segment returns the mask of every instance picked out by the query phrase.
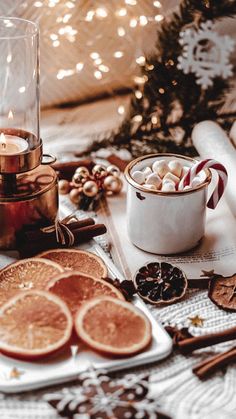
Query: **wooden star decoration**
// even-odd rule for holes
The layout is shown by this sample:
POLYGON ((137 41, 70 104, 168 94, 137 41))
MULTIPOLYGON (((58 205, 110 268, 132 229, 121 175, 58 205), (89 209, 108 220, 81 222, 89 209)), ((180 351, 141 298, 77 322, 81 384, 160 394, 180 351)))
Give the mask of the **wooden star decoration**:
POLYGON ((177 327, 167 326, 166 325, 165 329, 170 336, 171 336, 173 344, 173 348, 178 349, 178 343, 185 339, 192 338, 193 336, 189 331, 187 327, 179 329, 177 327))
POLYGON ((201 273, 200 277, 208 277, 210 278, 216 275, 217 275, 214 270, 215 269, 213 269, 209 271, 203 270, 202 271, 202 275, 201 273))
POLYGON ((13 368, 12 368, 9 374, 9 379, 20 379, 21 375, 25 374, 24 373, 24 371, 21 371, 15 367, 13 368))
POLYGON ((199 317, 201 316, 197 315, 193 317, 189 317, 188 319, 190 320, 191 324, 192 325, 196 327, 202 327, 204 323, 204 320, 206 319, 199 317))

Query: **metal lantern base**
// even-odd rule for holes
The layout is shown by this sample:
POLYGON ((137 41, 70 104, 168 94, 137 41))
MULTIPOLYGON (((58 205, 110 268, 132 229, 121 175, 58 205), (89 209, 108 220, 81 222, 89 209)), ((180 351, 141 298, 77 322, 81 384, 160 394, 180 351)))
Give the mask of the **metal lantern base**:
POLYGON ((34 169, 23 173, 15 174, 0 174, 0 249, 15 249, 20 247, 20 243, 17 240, 18 235, 23 231, 30 228, 41 227, 53 224, 57 215, 58 209, 58 193, 57 176, 54 170, 50 166, 40 165, 34 169))

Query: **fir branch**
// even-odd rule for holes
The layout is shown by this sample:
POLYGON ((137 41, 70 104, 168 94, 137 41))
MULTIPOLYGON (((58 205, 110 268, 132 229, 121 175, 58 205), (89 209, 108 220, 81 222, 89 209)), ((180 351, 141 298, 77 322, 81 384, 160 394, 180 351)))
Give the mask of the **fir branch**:
POLYGON ((173 12, 161 25, 157 33, 157 54, 147 59, 146 64, 143 68, 143 76, 149 80, 143 85, 142 98, 137 99, 133 93, 129 114, 123 123, 118 133, 112 133, 109 139, 104 139, 104 143, 129 149, 135 155, 151 151, 167 151, 191 154, 196 151, 189 144, 192 129, 195 123, 205 119, 217 119, 219 110, 224 102, 225 95, 230 88, 230 82, 219 77, 215 78, 212 86, 204 90, 196 82, 195 74, 185 74, 177 67, 178 59, 182 52, 182 47, 179 42, 180 32, 189 27, 194 27, 198 30, 201 23, 207 20, 215 21, 225 17, 233 17, 236 13, 236 0, 182 0, 177 13, 173 12), (180 144, 176 144, 172 133, 175 128, 184 131, 180 144), (139 123, 135 122, 135 116, 143 117, 139 123), (178 110, 178 117, 176 121, 176 106, 178 110), (158 122, 153 123, 153 115, 158 122))

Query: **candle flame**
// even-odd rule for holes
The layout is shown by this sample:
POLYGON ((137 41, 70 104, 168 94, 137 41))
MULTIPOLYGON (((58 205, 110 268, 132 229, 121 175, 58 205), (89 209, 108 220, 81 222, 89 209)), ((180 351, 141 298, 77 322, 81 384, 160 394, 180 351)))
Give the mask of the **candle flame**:
POLYGON ((8 119, 13 119, 13 113, 11 109, 8 114, 8 119))
POLYGON ((1 133, 0 136, 0 140, 1 148, 4 149, 6 148, 6 139, 4 133, 1 133))

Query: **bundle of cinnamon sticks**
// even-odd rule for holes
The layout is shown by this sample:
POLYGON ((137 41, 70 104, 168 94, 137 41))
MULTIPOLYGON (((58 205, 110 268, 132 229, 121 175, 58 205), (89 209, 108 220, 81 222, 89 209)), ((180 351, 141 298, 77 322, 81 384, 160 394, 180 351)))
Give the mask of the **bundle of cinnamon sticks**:
MULTIPOLYGON (((220 343, 230 341, 236 339, 236 326, 231 328, 223 331, 205 335, 196 337, 188 337, 178 341, 177 347, 182 354, 190 354, 195 350, 203 348, 220 343)), ((211 374, 225 366, 226 366, 233 362, 236 362, 236 347, 234 346, 229 350, 211 357, 197 365, 193 369, 194 374, 198 376, 201 380, 202 379, 208 378, 211 374)))
MULTIPOLYGON (((72 176, 73 176, 76 169, 81 166, 86 167, 90 170, 92 169, 95 164, 90 158, 85 158, 87 159, 82 159, 75 161, 61 162, 57 162, 51 165, 58 174, 59 179, 65 179, 69 181, 71 181, 72 176)), ((108 157, 107 156, 107 161, 111 164, 117 166, 120 170, 122 172, 124 171, 126 166, 128 163, 128 161, 123 160, 117 156, 112 154, 108 157)))
MULTIPOLYGON (((29 257, 34 256, 44 250, 48 250, 53 248, 68 247, 69 243, 66 235, 65 236, 65 243, 64 245, 57 240, 56 229, 52 228, 51 231, 45 231, 46 229, 38 228, 40 229, 35 229, 25 230, 18 235, 17 240, 17 247, 19 251, 21 257, 29 257)), ((95 224, 95 221, 91 218, 87 218, 83 220, 78 220, 65 225, 70 230, 73 235, 73 245, 76 245, 80 243, 89 241, 94 237, 99 236, 105 234, 107 230, 105 224, 95 224)))
POLYGON ((57 172, 59 179, 65 179, 69 181, 71 181, 73 174, 74 176, 75 170, 79 167, 83 167, 81 166, 88 168, 90 171, 95 164, 92 160, 88 158, 89 159, 81 159, 77 161, 59 162, 57 162, 51 165, 53 169, 57 172))

